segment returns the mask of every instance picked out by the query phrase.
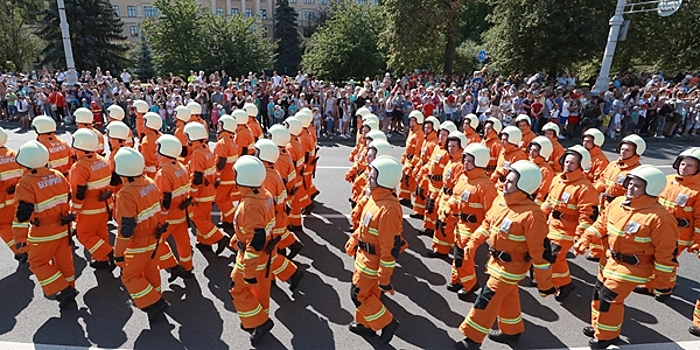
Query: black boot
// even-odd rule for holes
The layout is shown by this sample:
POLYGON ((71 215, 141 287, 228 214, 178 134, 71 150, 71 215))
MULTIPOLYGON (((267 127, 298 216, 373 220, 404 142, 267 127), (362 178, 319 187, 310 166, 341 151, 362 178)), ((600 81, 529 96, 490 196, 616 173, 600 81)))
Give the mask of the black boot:
POLYGON ((19 264, 26 263, 28 260, 28 253, 27 252, 23 253, 14 255, 15 260, 18 261, 19 264))
POLYGON ((216 255, 218 255, 222 253, 226 248, 227 247, 229 242, 230 242, 230 238, 228 236, 224 235, 216 244, 217 244, 217 248, 215 252, 216 255))
POLYGON ((170 272, 170 277, 168 278, 168 282, 172 282, 178 278, 179 276, 183 279, 192 278, 193 276, 192 272, 191 271, 187 271, 180 265, 176 265, 175 267, 168 269, 168 272, 170 272))
POLYGON ((289 252, 286 257, 288 258, 286 259, 292 260, 300 251, 304 246, 301 242, 297 241, 296 240, 293 244, 288 247, 289 248, 289 252))
POLYGON ((392 319, 392 321, 386 326, 381 330, 381 334, 379 337, 379 343, 384 344, 386 344, 390 342, 393 337, 395 332, 399 326, 400 325, 398 321, 396 319, 392 319))
POLYGON ((295 291, 304 275, 304 271, 302 270, 297 269, 294 273, 289 279, 288 282, 290 285, 290 291, 294 292, 295 291))
POLYGON ((595 328, 591 326, 587 326, 582 329, 582 333, 586 336, 590 338, 593 338, 595 333, 595 328))
POLYGON ((300 225, 288 225, 288 229, 293 232, 303 232, 303 227, 300 225))
POLYGON ((254 328, 252 332, 250 337, 251 343, 254 343, 258 341, 265 335, 269 333, 270 331, 274 326, 274 322, 270 319, 267 320, 267 321, 260 326, 254 328))
POLYGON ((116 267, 112 264, 111 264, 109 260, 105 261, 91 261, 90 264, 91 267, 97 270, 99 269, 102 270, 107 270, 111 271, 116 267))
POLYGON ((233 229, 234 227, 232 222, 218 222, 216 226, 222 229, 233 229))
POLYGON ((568 295, 576 289, 575 285, 571 281, 570 283, 561 287, 560 287, 558 292, 555 296, 555 299, 560 302, 563 302, 568 295))
POLYGON ((697 326, 693 326, 689 328, 688 327, 688 332, 693 335, 697 337, 700 337, 700 328, 696 327, 697 326))
POLYGON ((457 294, 459 299, 463 301, 469 301, 470 297, 475 296, 476 292, 480 288, 478 284, 476 284, 468 291, 463 288, 458 291, 457 294))
POLYGON ((75 299, 79 293, 74 287, 70 286, 68 286, 59 293, 56 298, 59 302, 59 307, 62 309, 75 302, 75 299))
POLYGON ((427 229, 418 231, 419 233, 419 235, 423 235, 431 237, 433 237, 435 231, 432 229, 427 229))
POLYGON ((252 334, 255 329, 256 328, 246 328, 241 324, 243 323, 239 324, 241 330, 242 330, 250 334, 252 334))
POLYGON ((350 331, 356 334, 363 336, 365 335, 370 336, 376 336, 377 334, 371 328, 367 328, 367 327, 359 323, 353 321, 353 322, 350 323, 348 327, 350 331))
POLYGON ((403 198, 398 202, 402 205, 410 208, 412 207, 412 203, 410 199, 403 198))
POLYGON ((477 343, 468 338, 464 338, 464 339, 456 343, 455 343, 454 347, 459 350, 479 350, 481 346, 481 343, 477 343))
POLYGON ((463 287, 462 284, 458 283, 451 283, 447 285, 446 288, 448 291, 457 293, 459 291, 464 288, 463 287))
POLYGON ((419 214, 415 213, 414 214, 410 214, 409 217, 416 219, 424 220, 422 219, 424 219, 424 215, 419 214))
POLYGON ((644 295, 654 296, 654 295, 653 291, 650 291, 646 286, 642 285, 638 286, 636 286, 633 290, 633 292, 644 295))
POLYGON ((606 349, 611 345, 613 345, 620 341, 620 337, 616 337, 610 340, 601 340, 594 338, 589 340, 588 344, 590 348, 595 349, 606 349))
POLYGON ((504 333, 500 330, 492 330, 494 329, 490 330, 488 334, 488 338, 495 342, 504 343, 512 342, 517 341, 522 333, 521 333, 510 335, 504 333))
POLYGON ((143 309, 147 313, 148 317, 149 323, 153 323, 158 321, 161 317, 166 309, 170 306, 168 302, 161 298, 157 302, 143 309))
POLYGON ((433 258, 446 259, 448 258, 448 254, 445 254, 434 251, 430 250, 432 251, 427 252, 426 255, 428 257, 433 258))
POLYGON ((212 251, 212 247, 213 246, 202 243, 196 243, 195 246, 198 249, 202 252, 208 252, 212 251))

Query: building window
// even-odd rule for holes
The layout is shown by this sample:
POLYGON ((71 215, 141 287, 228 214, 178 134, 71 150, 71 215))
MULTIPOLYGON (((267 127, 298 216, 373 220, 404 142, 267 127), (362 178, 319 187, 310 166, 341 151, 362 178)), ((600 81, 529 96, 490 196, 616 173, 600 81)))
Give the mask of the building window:
POLYGON ((328 0, 321 0, 321 3, 324 5, 328 4, 328 0))
POLYGON ((266 19, 266 11, 265 9, 261 9, 259 12, 259 17, 262 19, 266 19))
POLYGON ((113 8, 117 17, 121 16, 120 15, 120 11, 119 6, 115 6, 117 5, 113 6, 113 8))
POLYGON ((127 6, 127 9, 128 17, 136 17, 136 10, 135 6, 127 6))
POLYGON ((292 0, 288 1, 291 3, 297 3, 297 0, 292 0))
POLYGON ((130 26, 130 32, 131 36, 135 36, 134 37, 139 35, 139 30, 138 26, 130 26))
POLYGON ((313 11, 303 11, 303 15, 302 19, 306 21, 313 21, 315 18, 315 12, 313 11))
POLYGON ((245 16, 247 18, 248 18, 252 17, 253 13, 253 10, 251 9, 246 9, 245 16))
POLYGON ((260 2, 265 2, 267 0, 260 0, 260 2))
POLYGON ((156 8, 152 6, 144 6, 143 8, 144 16, 147 17, 156 17, 158 16, 158 12, 156 8))
POLYGON ((239 15, 239 9, 237 8, 232 8, 231 11, 231 16, 235 16, 239 15))
POLYGON ((367 0, 357 0, 356 3, 360 5, 367 5, 367 0))
POLYGON ((216 15, 219 16, 223 16, 224 12, 223 8, 217 8, 216 11, 216 15))
POLYGON ((315 2, 315 0, 304 0, 304 3, 307 4, 314 4, 315 2))

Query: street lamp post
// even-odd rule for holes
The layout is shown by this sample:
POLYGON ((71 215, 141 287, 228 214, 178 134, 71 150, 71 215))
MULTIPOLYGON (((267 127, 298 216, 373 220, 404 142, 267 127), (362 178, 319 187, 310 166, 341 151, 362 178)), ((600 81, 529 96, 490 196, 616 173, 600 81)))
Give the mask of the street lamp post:
POLYGON ((624 21, 623 15, 626 4, 626 0, 617 0, 617 3, 614 15, 611 18, 609 22, 610 28, 601 68, 593 90, 594 93, 597 94, 608 89, 607 88, 609 83, 609 76, 612 63, 619 35, 620 29, 624 21))
POLYGON ((77 73, 75 69, 75 65, 73 56, 70 36, 69 27, 66 16, 64 0, 57 0, 58 11, 60 20, 60 25, 62 36, 62 40, 65 54, 65 58, 67 67, 66 76, 66 81, 69 86, 75 85, 78 81, 77 73))

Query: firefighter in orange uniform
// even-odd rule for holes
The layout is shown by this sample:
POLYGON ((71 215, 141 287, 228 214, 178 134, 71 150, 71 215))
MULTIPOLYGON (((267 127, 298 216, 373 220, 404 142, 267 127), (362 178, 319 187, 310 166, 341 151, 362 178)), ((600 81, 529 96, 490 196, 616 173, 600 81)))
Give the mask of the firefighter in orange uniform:
POLYGON ((149 111, 149 106, 147 102, 143 100, 134 100, 133 104, 135 111, 135 124, 137 135, 140 141, 143 136, 145 132, 145 124, 144 115, 149 111))
POLYGON ((530 142, 528 150, 528 158, 540 168, 542 179, 540 185, 534 195, 534 200, 539 206, 546 200, 551 186, 552 180, 555 175, 554 171, 546 160, 551 155, 552 145, 548 138, 543 136, 538 136, 530 142))
MULTIPOLYGON (((305 113, 309 121, 309 123, 307 127, 307 130, 311 136, 315 145, 317 145, 317 141, 318 143, 316 132, 312 122, 313 120, 313 114, 312 110, 307 107, 304 107, 299 110, 299 112, 305 113)), ((377 116, 372 114, 377 120, 378 122, 378 118, 377 116)))
MULTIPOLYGON (((262 139, 255 142, 255 147, 257 158, 262 161, 266 171, 266 175, 263 187, 272 195, 275 209, 275 221, 272 231, 272 236, 276 243, 276 248, 281 249, 279 244, 287 232, 287 216, 286 211, 287 195, 286 188, 281 177, 274 166, 279 157, 279 150, 272 140, 262 139)), ((299 282, 303 276, 303 271, 298 269, 294 263, 275 250, 272 252, 271 267, 272 273, 279 279, 284 282, 289 282, 291 291, 294 291, 298 286, 299 282)))
POLYGON ((476 277, 474 256, 470 256, 465 259, 464 250, 470 239, 483 220, 486 212, 490 209, 493 202, 497 195, 497 191, 494 185, 485 174, 485 168, 488 164, 490 155, 488 149, 479 143, 474 143, 467 146, 463 152, 463 168, 452 194, 448 200, 445 208, 445 212, 449 219, 455 221, 455 242, 454 257, 450 277, 450 282, 447 289, 458 294, 459 299, 465 301, 479 289, 476 277))
POLYGON ((14 194, 18 183, 23 173, 22 168, 16 161, 16 156, 17 152, 5 146, 8 138, 7 132, 0 126, 0 237, 14 253, 15 259, 21 263, 27 261, 27 253, 25 252, 20 254, 15 247, 15 244, 12 227, 12 223, 15 211, 14 194))
POLYGON ((217 244, 216 255, 221 254, 228 243, 227 236, 211 222, 211 213, 212 205, 216 197, 215 183, 216 179, 216 167, 214 157, 208 146, 208 134, 202 124, 197 122, 190 122, 186 126, 184 131, 187 135, 191 145, 192 153, 188 168, 190 175, 190 192, 193 199, 193 212, 191 217, 193 224, 196 228, 197 248, 210 251, 213 244, 217 244))
POLYGON ((161 216, 165 218, 168 225, 161 238, 162 243, 158 245, 157 255, 159 259, 159 268, 167 270, 170 274, 168 281, 172 283, 178 276, 184 279, 193 277, 192 249, 188 232, 188 218, 185 209, 190 205, 191 199, 189 195, 189 174, 186 167, 178 160, 182 149, 179 139, 172 135, 162 135, 156 141, 159 158, 159 168, 155 176, 154 181, 163 195, 161 206, 161 216), (173 235, 179 257, 179 262, 174 256, 167 240, 170 235, 173 235))
POLYGON ((96 134, 98 138, 98 147, 95 152, 100 155, 104 155, 104 136, 100 131, 93 127, 93 116, 91 111, 86 108, 80 107, 74 112, 74 116, 77 129, 81 129, 83 128, 88 129, 96 134))
POLYGON ((247 155, 241 157, 234 165, 236 180, 242 194, 242 198, 237 207, 234 215, 235 239, 238 252, 235 265, 231 273, 231 286, 230 293, 236 310, 239 316, 241 328, 251 334, 251 344, 257 342, 273 328, 274 324, 268 315, 270 299, 271 275, 271 254, 275 249, 272 233, 275 217, 275 211, 273 199, 269 192, 262 187, 266 176, 265 167, 259 159, 247 155))
MULTIPOLYGON (((367 178, 366 173, 369 169, 366 160, 366 153, 368 150, 368 145, 375 140, 380 140, 387 141, 386 135, 382 132, 378 130, 374 130, 365 134, 365 142, 367 145, 363 154, 364 159, 357 161, 357 175, 352 182, 350 202, 353 207, 355 206, 359 198, 363 196, 365 187, 367 183, 367 178)), ((365 127, 370 124, 369 123, 365 123, 365 127)))
POLYGON ((303 185, 303 178, 304 154, 303 147, 299 139, 299 135, 302 130, 301 123, 294 117, 290 117, 283 121, 291 136, 289 144, 286 147, 295 165, 298 184, 290 205, 290 211, 288 215, 289 229, 292 231, 302 231, 302 209, 311 203, 306 190, 303 185))
POLYGON ((144 121, 145 130, 139 142, 139 152, 143 155, 145 162, 145 166, 144 170, 146 175, 152 179, 154 178, 158 168, 157 147, 156 140, 161 136, 160 129, 162 126, 162 120, 158 114, 153 112, 147 112, 143 118, 145 122, 144 121))
POLYGON ((132 148, 132 146, 129 146, 129 138, 131 134, 131 131, 128 126, 124 123, 120 121, 112 121, 107 125, 106 130, 106 135, 108 139, 109 143, 109 148, 110 152, 108 160, 110 164, 111 169, 113 169, 113 160, 114 156, 119 149, 123 147, 128 147, 132 148))
POLYGON ((640 166, 628 172, 622 186, 627 189, 625 196, 614 199, 606 208, 592 226, 588 228, 574 247, 578 254, 583 254, 593 239, 604 241, 607 250, 605 264, 599 271, 593 294, 591 306, 591 325, 582 329, 585 335, 592 338, 589 342, 589 346, 594 349, 604 349, 618 342, 624 318, 624 301, 637 285, 646 283, 654 276, 659 294, 670 294, 675 279, 677 239, 679 235, 675 218, 656 200, 666 185, 666 178, 662 171, 652 166, 640 166))
POLYGON ((529 145, 532 140, 538 136, 531 130, 531 120, 529 116, 525 114, 521 114, 516 117, 515 124, 520 130, 522 134, 521 140, 518 146, 524 151, 526 152, 529 145))
POLYGON ((259 112, 256 104, 248 102, 244 104, 243 109, 246 112, 247 116, 246 122, 248 127, 251 131, 253 135, 255 141, 256 141, 263 137, 263 131, 257 118, 259 112))
POLYGON ((547 160, 552 168, 557 174, 563 171, 559 162, 559 158, 564 154, 564 149, 559 142, 559 138, 560 130, 557 124, 549 122, 543 126, 542 130, 551 143, 553 148, 550 156, 547 160))
MULTIPOLYGON (((317 153, 316 135, 311 133, 309 128, 311 123, 312 118, 311 113, 304 111, 299 111, 296 116, 302 125, 302 131, 300 135, 300 139, 305 153, 305 162, 304 171, 302 175, 304 180, 304 185, 310 200, 312 201, 320 193, 313 183, 313 178, 315 175, 315 169, 318 159, 317 153)), ((307 210, 311 209, 313 206, 306 206, 307 210)))
MULTIPOLYGON (((362 175, 365 179, 362 194, 358 199, 357 204, 353 209, 350 216, 351 229, 350 232, 352 232, 359 227, 360 221, 360 217, 366 204, 371 197, 371 191, 369 187, 369 171, 362 175)), ((369 164, 377 158, 383 156, 392 156, 392 146, 386 140, 378 139, 369 143, 368 150, 366 154, 366 162, 369 164)))
POLYGON ((202 108, 200 104, 196 102, 192 101, 187 104, 186 107, 190 113, 190 118, 188 122, 197 122, 203 125, 208 135, 209 132, 209 126, 207 122, 203 119, 201 117, 202 112, 202 108))
POLYGON ((527 160, 528 158, 527 154, 519 147, 522 137, 522 133, 517 127, 511 126, 506 126, 499 135, 501 142, 501 150, 498 157, 498 160, 496 169, 491 176, 491 180, 495 183, 498 189, 502 189, 502 186, 508 171, 508 167, 513 163, 520 160, 527 160))
POLYGON ((46 147, 49 152, 48 168, 57 170, 66 177, 67 177, 72 164, 71 150, 69 144, 59 138, 55 135, 56 129, 56 123, 52 118, 44 115, 35 117, 32 121, 32 126, 38 134, 36 140, 46 147))
POLYGON ((110 186, 112 174, 109 164, 103 157, 96 154, 98 143, 97 136, 88 129, 77 129, 73 135, 73 148, 76 160, 71 169, 69 179, 71 191, 71 212, 76 214, 76 228, 78 241, 89 251, 92 259, 90 266, 97 269, 113 270, 112 253, 107 227, 107 223, 112 215, 113 205, 112 196, 113 192, 110 186))
POLYGON ((502 144, 500 137, 501 130, 503 129, 502 124, 497 118, 490 117, 484 124, 484 136, 481 142, 484 146, 490 150, 490 157, 488 166, 486 168, 486 175, 490 177, 495 171, 498 163, 498 159, 501 152, 502 144))
POLYGON ((551 267, 547 257, 550 253, 547 238, 547 224, 545 216, 531 198, 539 185, 541 174, 539 168, 531 161, 519 161, 510 165, 510 170, 504 183, 502 196, 497 197, 478 229, 473 234, 464 250, 464 260, 472 259, 478 246, 488 239, 490 258, 487 263, 487 270, 490 276, 486 284, 481 291, 468 315, 459 327, 460 332, 467 337, 456 344, 456 349, 479 350, 485 336, 496 342, 508 342, 517 340, 525 330, 521 312, 518 282, 524 278, 529 268, 533 264, 538 283, 539 294, 543 297, 557 293, 551 281, 551 267), (494 331, 491 327, 497 318, 499 328, 494 331))
MULTIPOLYGON (((350 169, 346 172, 344 177, 347 182, 351 183, 351 191, 355 193, 356 189, 354 183, 362 174, 365 170, 367 166, 365 162, 365 157, 368 143, 367 134, 374 131, 379 131, 378 122, 369 120, 363 123, 362 132, 362 145, 358 149, 358 153, 350 169)), ((353 198, 351 195, 351 203, 353 198)))
POLYGON ((568 263, 566 259, 567 252, 573 247, 574 242, 597 218, 599 213, 598 208, 597 192, 582 170, 590 167, 590 155, 583 146, 575 145, 565 151, 559 160, 564 172, 555 176, 546 201, 541 206, 542 210, 548 218, 549 226, 548 238, 552 247, 552 281, 558 292, 555 297, 557 301, 563 301, 575 288, 570 275, 568 263))
POLYGON ((378 341, 383 344, 389 343, 400 324, 380 301, 381 293, 395 294, 391 281, 398 256, 404 243, 402 236, 402 208, 393 192, 402 178, 402 164, 392 157, 384 156, 376 159, 370 165, 371 169, 369 179, 371 195, 361 215, 360 227, 355 230, 345 245, 346 254, 355 257, 355 271, 352 278, 351 297, 356 308, 355 319, 349 326, 351 332, 362 335, 376 335, 376 331, 381 331, 378 341))
POLYGON ((55 297, 61 309, 73 303, 78 292, 75 288, 75 277, 72 248, 70 241, 70 224, 73 218, 69 213, 69 198, 70 184, 58 170, 46 168, 49 158, 49 151, 38 141, 29 141, 19 148, 15 161, 27 170, 17 184, 14 196, 16 210, 12 226, 16 252, 20 254, 28 253, 29 267, 39 283, 46 297, 55 297))
POLYGON ((475 143, 481 143, 481 138, 476 130, 479 125, 479 119, 474 113, 470 113, 466 115, 462 125, 463 127, 462 129, 468 141, 468 144, 475 143))
POLYGON ((252 155, 254 152, 254 143, 255 141, 253 133, 247 125, 247 121, 248 117, 244 110, 233 110, 232 116, 237 122, 237 128, 235 134, 235 142, 238 148, 239 157, 245 155, 252 155))
POLYGON ((601 131, 595 128, 590 128, 583 133, 582 138, 582 145, 589 151, 591 158, 591 165, 588 169, 584 169, 584 171, 591 183, 595 183, 599 178, 604 170, 610 162, 603 152, 601 148, 605 141, 605 136, 601 131))
POLYGON ((412 111, 409 115, 409 121, 411 130, 406 141, 406 148, 399 161, 403 164, 403 176, 399 190, 399 197, 401 205, 411 206, 411 197, 416 189, 416 181, 411 175, 413 169, 420 160, 421 147, 425 138, 423 130, 424 115, 419 111, 412 111))
POLYGON ((115 217, 118 226, 114 250, 114 263, 121 268, 121 279, 133 302, 136 307, 147 313, 149 322, 153 323, 163 319, 163 313, 169 305, 161 296, 161 281, 160 272, 158 268, 159 260, 155 258, 158 247, 161 243, 161 236, 167 229, 165 218, 161 214, 162 194, 152 179, 143 175, 144 160, 140 153, 134 149, 125 147, 120 149, 115 156, 115 172, 123 178, 124 187, 117 193, 115 217))
MULTIPOLYGON (((122 122, 125 116, 125 112, 120 106, 116 104, 112 104, 107 109, 107 115, 109 122, 107 125, 107 127, 113 122, 117 121, 122 122)), ((127 146, 133 148, 134 144, 134 137, 131 129, 128 129, 128 136, 125 140, 127 146)), ((110 152, 114 152, 118 151, 118 148, 113 150, 114 146, 110 140, 110 152)), ((114 157, 111 154, 110 159, 114 157)))
MULTIPOLYGON (((603 211, 612 200, 625 194, 625 190, 623 186, 627 173, 641 165, 639 159, 646 149, 646 144, 644 140, 637 135, 633 134, 622 139, 618 145, 616 150, 619 155, 618 160, 609 164, 603 171, 594 185, 597 191, 602 194, 600 201, 600 210, 603 211)), ((603 253, 603 247, 601 243, 593 239, 587 259, 593 261, 599 261, 603 253)))
POLYGON ((240 200, 240 193, 235 184, 233 169, 233 165, 237 160, 239 156, 237 144, 235 142, 235 136, 237 125, 236 120, 229 115, 224 115, 217 121, 219 122, 217 142, 214 151, 214 156, 216 160, 216 170, 217 174, 215 183, 216 193, 215 201, 221 213, 221 219, 217 226, 221 228, 228 228, 233 229, 233 215, 235 208, 234 202, 240 200))
POLYGON ((187 107, 182 105, 180 105, 174 108, 175 127, 174 136, 178 138, 181 142, 182 148, 180 156, 184 165, 188 164, 191 152, 187 137, 187 136, 184 132, 185 125, 188 123, 191 117, 191 113, 187 107))
POLYGON ((448 207, 448 201, 452 194, 455 186, 459 178, 463 171, 463 151, 467 144, 467 138, 461 131, 453 131, 448 136, 446 144, 447 154, 448 161, 443 171, 443 185, 436 204, 437 217, 436 226, 432 241, 432 250, 428 256, 435 257, 446 258, 449 252, 453 249, 455 241, 454 233, 457 221, 457 217, 453 217, 448 207))
POLYGON ((414 213, 409 217, 423 220, 424 218, 428 192, 427 181, 421 181, 419 175, 422 168, 429 162, 435 148, 438 147, 438 130, 440 123, 437 118, 432 116, 425 118, 423 125, 424 138, 423 142, 420 146, 420 155, 414 158, 413 166, 410 177, 416 181, 414 196, 413 209, 414 213))
MULTIPOLYGON (((370 119, 374 119, 376 116, 373 115, 370 110, 364 107, 360 107, 355 113, 357 120, 356 142, 355 145, 351 151, 348 160, 353 163, 357 161, 359 154, 360 150, 365 147, 364 138, 364 132, 363 125, 366 116, 372 115, 374 117, 370 117, 370 119)), ((378 124, 378 117, 377 122, 378 124)))

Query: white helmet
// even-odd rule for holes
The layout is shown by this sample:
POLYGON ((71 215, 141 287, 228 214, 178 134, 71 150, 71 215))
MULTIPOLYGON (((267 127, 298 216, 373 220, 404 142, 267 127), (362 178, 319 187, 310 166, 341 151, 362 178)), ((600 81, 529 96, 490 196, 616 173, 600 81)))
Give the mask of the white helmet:
POLYGON ((200 104, 196 102, 193 101, 189 103, 186 106, 192 115, 200 115, 202 111, 202 108, 200 104))
POLYGON ((593 138, 593 142, 596 146, 600 147, 604 144, 605 140, 605 137, 603 133, 599 130, 595 128, 591 128, 587 130, 582 134, 582 141, 585 136, 589 136, 593 138))
POLYGON ((311 114, 305 111, 298 111, 295 115, 295 116, 301 123, 303 128, 307 128, 308 127, 310 123, 312 118, 311 114))
POLYGON ((370 122, 374 122, 378 124, 379 124, 379 118, 375 115, 370 113, 370 114, 365 115, 362 120, 363 120, 363 123, 370 122))
POLYGON ((256 118, 259 112, 257 106, 253 103, 245 103, 243 107, 249 118, 250 117, 256 118))
POLYGON ((233 133, 235 133, 237 128, 237 120, 233 117, 230 115, 226 114, 219 118, 218 122, 222 125, 222 130, 227 131, 233 133))
POLYGON ((201 123, 197 122, 190 122, 186 124, 183 131, 187 136, 190 141, 195 141, 200 140, 204 141, 208 140, 208 134, 205 128, 201 123))
POLYGON ((479 123, 478 115, 477 117, 474 113, 470 113, 465 116, 465 121, 468 121, 469 126, 473 129, 475 129, 478 127, 479 123))
POLYGON ((502 129, 503 129, 503 126, 500 120, 496 118, 492 117, 489 117, 485 123, 486 124, 491 123, 492 125, 492 129, 497 133, 495 134, 500 134, 502 129))
POLYGON ((580 163, 581 169, 587 169, 591 166, 591 161, 590 154, 586 148, 580 145, 575 145, 565 150, 563 154, 559 159, 560 166, 564 166, 565 159, 568 154, 572 154, 578 156, 580 163))
POLYGON ((412 118, 416 119, 416 123, 419 124, 423 124, 425 118, 422 112, 416 110, 409 112, 409 120, 412 118))
POLYGON ((164 134, 156 140, 158 154, 171 158, 176 159, 179 157, 182 151, 182 145, 180 141, 177 137, 168 134, 164 134))
POLYGON ((626 143, 635 146, 635 152, 638 156, 642 156, 646 149, 646 142, 639 136, 635 134, 631 134, 622 139, 616 148, 616 152, 620 152, 621 145, 626 143))
POLYGON ((385 134, 381 131, 377 130, 374 130, 369 132, 365 135, 365 139, 369 139, 373 141, 376 140, 382 140, 387 141, 387 138, 385 134))
POLYGON ((73 148, 87 152, 93 152, 97 150, 99 141, 96 133, 88 129, 79 129, 74 132, 73 137, 72 146, 73 148))
POLYGON ((266 170, 261 160, 255 157, 248 155, 243 155, 234 163, 233 167, 236 172, 236 185, 244 187, 257 188, 261 187, 266 177, 266 170))
POLYGON ((236 119, 237 125, 247 125, 248 117, 247 112, 246 114, 245 110, 238 109, 233 111, 232 112, 232 117, 236 119))
POLYGON ((278 160, 279 156, 279 149, 277 145, 271 140, 267 139, 260 139, 254 143, 254 147, 257 152, 257 156, 260 160, 265 161, 270 163, 274 163, 278 160))
POLYGON ((402 165, 395 158, 388 156, 382 156, 377 158, 369 165, 377 171, 377 177, 376 181, 379 186, 392 190, 398 185, 403 174, 402 169, 402 165))
POLYGON ((511 164, 508 168, 509 171, 514 172, 519 175, 516 184, 517 188, 529 195, 533 194, 539 187, 542 177, 541 171, 535 163, 525 160, 521 160, 511 164))
POLYGON ((18 164, 26 168, 35 169, 46 166, 49 160, 49 152, 47 148, 36 140, 31 140, 20 146, 15 159, 18 164))
POLYGON ((36 131, 39 134, 53 133, 56 132, 56 123, 53 118, 49 117, 45 115, 41 115, 36 117, 32 121, 32 126, 36 131))
POLYGON ((312 113, 312 110, 307 107, 302 107, 299 111, 307 113, 312 113))
POLYGON ((378 121, 376 121, 372 119, 365 121, 362 126, 363 128, 366 127, 370 130, 367 132, 375 131, 379 130, 379 126, 378 121))
POLYGON ((149 106, 147 102, 143 100, 135 100, 133 103, 134 108, 135 108, 137 113, 144 114, 147 112, 148 112, 149 106))
POLYGON ((432 116, 428 116, 430 117, 425 118, 423 125, 429 123, 432 125, 433 129, 437 131, 438 130, 440 126, 440 122, 439 121, 436 117, 432 116))
POLYGON ((1 127, 0 128, 0 147, 4 147, 7 141, 8 137, 8 135, 5 129, 1 127))
POLYGON ((123 108, 116 104, 111 104, 107 109, 107 114, 110 119, 121 121, 124 119, 125 115, 123 108))
POLYGON ((355 114, 356 116, 359 115, 362 117, 363 117, 366 115, 371 113, 371 112, 368 108, 364 107, 360 107, 356 112, 355 114))
POLYGON ((111 122, 106 126, 107 133, 107 137, 112 139, 127 140, 129 139, 129 133, 130 129, 123 121, 115 120, 111 122))
POLYGON ((543 136, 538 136, 530 142, 531 146, 533 144, 539 146, 539 153, 544 159, 548 159, 551 154, 553 151, 553 146, 551 142, 547 137, 543 136))
POLYGON ((507 139, 508 143, 518 146, 520 143, 522 139, 522 133, 521 131, 518 127, 514 126, 507 126, 499 133, 499 137, 502 137, 503 135, 507 135, 507 139))
POLYGON ((524 114, 520 114, 516 117, 515 122, 515 126, 517 126, 520 121, 525 121, 529 124, 527 125, 532 125, 531 123, 531 119, 528 115, 524 114))
POLYGON ((636 168, 635 168, 628 173, 623 183, 624 188, 628 187, 630 179, 635 178, 639 179, 645 182, 645 194, 654 197, 658 197, 664 189, 666 185, 666 177, 662 171, 653 165, 642 165, 636 168))
POLYGON ((162 120, 159 114, 158 114, 154 112, 148 112, 144 115, 145 123, 145 127, 152 130, 159 131, 161 128, 163 124, 162 120))
POLYGON ((681 153, 680 154, 676 159, 673 164, 673 168, 677 170, 679 170, 680 165, 681 161, 685 158, 692 158, 696 160, 699 164, 700 166, 700 147, 693 147, 691 148, 686 150, 681 153))
POLYGON ((142 175, 145 165, 144 157, 135 149, 127 147, 121 147, 114 156, 114 171, 117 175, 125 177, 136 177, 142 175))
POLYGON ((191 116, 191 112, 190 111, 186 106, 180 105, 176 107, 175 106, 174 112, 175 110, 175 118, 186 123, 190 120, 191 116))
POLYGON ((468 141, 466 137, 462 132, 458 131, 454 131, 449 134, 447 138, 447 142, 451 141, 452 140, 458 140, 461 148, 463 149, 467 147, 468 141))
POLYGON ((448 135, 453 132, 457 130, 457 128, 455 124, 453 122, 449 121, 446 121, 439 125, 439 131, 440 131, 444 130, 448 132, 448 135))
POLYGON ((392 146, 387 141, 379 139, 371 141, 368 147, 370 149, 375 149, 376 153, 375 158, 376 160, 376 157, 385 156, 392 156, 392 146))
POLYGON ((88 109, 83 107, 79 107, 81 108, 76 109, 74 113, 75 123, 78 124, 92 124, 93 120, 93 116, 92 112, 88 109))
POLYGON ((490 153, 489 149, 479 143, 471 143, 463 150, 463 154, 472 156, 474 159, 474 165, 479 168, 483 168, 487 167, 490 160, 490 153))
POLYGON ((270 138, 273 143, 279 147, 285 147, 289 142, 291 137, 288 129, 281 125, 276 124, 267 129, 270 134, 270 138))
POLYGON ((558 137, 560 133, 560 129, 558 125, 552 122, 547 122, 542 128, 542 130, 543 132, 549 130, 554 132, 556 138, 557 137, 558 137))
POLYGON ((294 117, 286 118, 284 122, 291 135, 297 136, 301 133, 302 129, 301 123, 298 119, 294 117))

